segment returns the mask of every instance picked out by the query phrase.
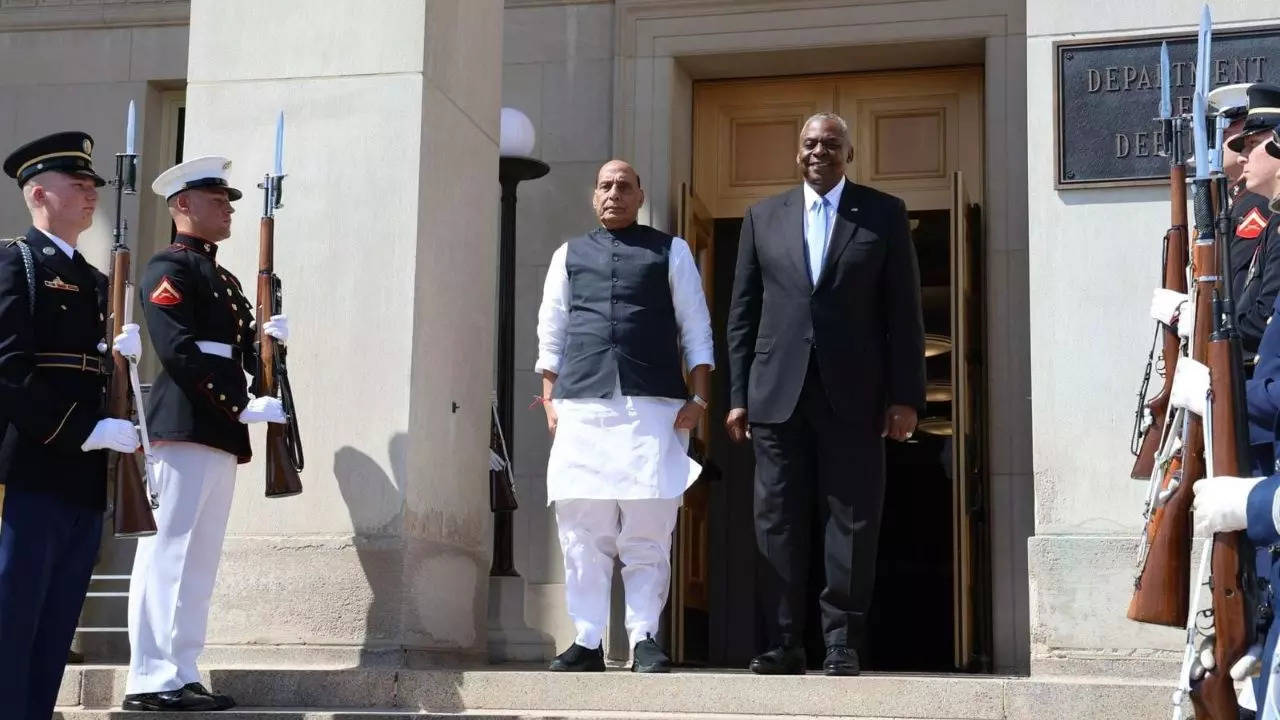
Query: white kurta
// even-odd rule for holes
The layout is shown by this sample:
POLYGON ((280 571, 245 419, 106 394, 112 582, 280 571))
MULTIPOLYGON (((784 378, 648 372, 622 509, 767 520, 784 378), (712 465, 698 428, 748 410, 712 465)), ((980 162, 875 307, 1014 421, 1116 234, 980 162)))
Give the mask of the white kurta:
MULTIPOLYGON (((575 499, 641 500, 678 498, 698 476, 702 468, 687 456, 688 432, 674 429, 676 415, 685 402, 668 398, 623 396, 617 383, 611 399, 559 399, 552 401, 559 419, 547 469, 548 501, 575 499)), ((687 242, 673 237, 669 259, 668 276, 684 360, 689 369, 702 365, 714 366, 713 336, 700 276, 687 242)), ((559 372, 569 324, 570 286, 566 267, 567 245, 563 245, 553 254, 544 287, 538 322, 539 353, 535 370, 559 372)))

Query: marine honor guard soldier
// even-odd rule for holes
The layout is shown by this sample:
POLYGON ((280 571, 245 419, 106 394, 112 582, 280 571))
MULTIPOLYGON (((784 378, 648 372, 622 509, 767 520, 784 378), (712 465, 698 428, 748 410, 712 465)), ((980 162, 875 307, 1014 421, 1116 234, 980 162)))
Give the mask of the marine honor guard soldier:
MULTIPOLYGON (((1275 232, 1278 221, 1268 206, 1269 198, 1250 187, 1244 176, 1244 158, 1242 152, 1247 137, 1262 130, 1256 112, 1249 130, 1249 91, 1256 86, 1263 93, 1268 85, 1247 83, 1224 86, 1214 89, 1207 98, 1210 114, 1223 116, 1229 123, 1224 134, 1223 171, 1229 180, 1229 199, 1232 233, 1229 256, 1232 271, 1236 326, 1240 333, 1246 364, 1246 377, 1251 376, 1257 360, 1257 348, 1272 312, 1272 305, 1280 289, 1280 243, 1266 241, 1275 232)), ((1175 325, 1185 307, 1186 294, 1158 288, 1153 293, 1152 318, 1171 326, 1175 325)))
POLYGON ((0 705, 7 720, 47 720, 51 715, 98 550, 106 501, 107 449, 130 454, 138 448, 138 434, 130 421, 107 418, 103 408, 106 384, 103 338, 108 280, 77 251, 79 236, 92 225, 99 187, 106 183, 92 168, 93 138, 82 132, 62 132, 38 139, 15 150, 3 163, 4 173, 17 181, 33 223, 23 236, 0 243, 0 409, 6 424, 0 444, 0 481, 5 487, 0 536, 0 705))
MULTIPOLYGON (((204 646, 209 608, 232 499, 237 466, 252 457, 247 423, 286 421, 279 399, 251 396, 245 373, 256 373, 252 304, 243 294, 239 280, 216 260, 220 242, 230 237, 233 205, 243 194, 226 182, 231 161, 211 155, 182 163, 161 174, 152 185, 153 191, 166 199, 177 233, 171 245, 151 258, 143 274, 140 291, 146 326, 163 369, 152 386, 147 414, 156 462, 154 475, 162 501, 156 516, 157 535, 139 540, 130 584, 129 625, 131 656, 124 710, 224 710, 236 704, 229 696, 210 692, 202 683, 196 662, 204 646)), ((274 315, 262 330, 283 343, 288 341, 287 318, 274 315)))

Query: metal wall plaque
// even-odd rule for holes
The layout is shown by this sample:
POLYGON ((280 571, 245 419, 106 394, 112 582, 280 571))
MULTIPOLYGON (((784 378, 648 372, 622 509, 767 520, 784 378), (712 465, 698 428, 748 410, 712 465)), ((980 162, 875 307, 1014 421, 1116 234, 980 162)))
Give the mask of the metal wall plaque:
MULTIPOLYGON (((1156 118, 1160 99, 1159 59, 1161 41, 1169 41, 1174 113, 1189 112, 1195 85, 1196 36, 1192 34, 1174 36, 1084 43, 1056 43, 1055 48, 1057 66, 1055 77, 1057 173, 1057 187, 1154 184, 1168 179, 1168 160, 1163 156, 1166 141, 1156 118)), ((1212 76, 1208 87, 1239 83, 1265 82, 1280 83, 1280 27, 1214 33, 1212 47, 1212 76)))

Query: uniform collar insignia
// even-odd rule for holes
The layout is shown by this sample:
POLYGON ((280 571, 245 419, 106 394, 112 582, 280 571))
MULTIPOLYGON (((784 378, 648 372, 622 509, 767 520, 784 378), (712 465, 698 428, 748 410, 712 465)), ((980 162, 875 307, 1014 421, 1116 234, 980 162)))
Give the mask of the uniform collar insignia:
POLYGON ((196 252, 212 259, 216 259, 217 249, 217 244, 195 237, 179 234, 173 241, 173 245, 182 247, 196 252))

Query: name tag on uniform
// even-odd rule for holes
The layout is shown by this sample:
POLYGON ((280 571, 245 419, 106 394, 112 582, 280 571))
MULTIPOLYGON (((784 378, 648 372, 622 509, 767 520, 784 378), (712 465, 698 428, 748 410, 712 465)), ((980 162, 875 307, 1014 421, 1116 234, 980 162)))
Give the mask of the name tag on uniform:
POLYGON ((71 292, 77 292, 81 289, 75 285, 67 283, 59 277, 55 277, 55 280, 47 280, 43 282, 45 286, 55 290, 71 292))

